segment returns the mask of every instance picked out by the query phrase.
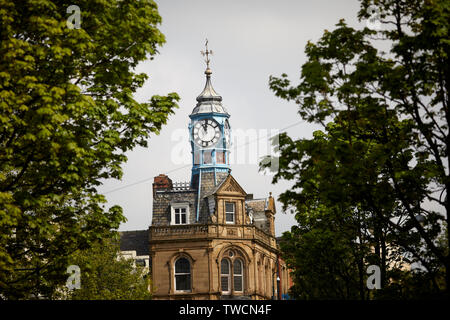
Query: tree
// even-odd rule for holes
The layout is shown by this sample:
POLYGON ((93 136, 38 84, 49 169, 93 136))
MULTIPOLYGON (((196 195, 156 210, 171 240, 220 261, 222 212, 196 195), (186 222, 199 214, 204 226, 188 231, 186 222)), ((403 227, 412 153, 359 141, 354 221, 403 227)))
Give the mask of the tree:
POLYGON ((120 249, 118 243, 113 239, 107 239, 97 243, 87 250, 80 250, 74 253, 70 260, 70 264, 80 267, 80 289, 73 289, 66 297, 75 300, 144 300, 151 299, 150 286, 150 278, 148 272, 142 266, 135 266, 132 259, 126 259, 120 255, 120 249))
POLYGON ((77 1, 81 19, 79 27, 67 23, 71 15, 66 12, 72 1, 34 1, 20 2, 0 0, 0 273, 0 296, 4 298, 27 298, 39 296, 52 297, 57 286, 65 282, 69 255, 78 249, 85 250, 125 220, 120 207, 105 208, 105 198, 97 190, 104 179, 122 177, 121 165, 127 160, 125 153, 136 146, 146 146, 150 134, 159 132, 176 106, 179 97, 174 92, 164 96, 154 96, 147 102, 138 102, 132 96, 148 77, 134 72, 134 68, 143 60, 154 57, 165 40, 157 26, 161 21, 156 4, 151 0, 133 0, 111 1, 91 0, 77 1))
POLYGON ((286 261, 293 271, 292 275, 294 282, 291 292, 292 296, 297 299, 358 299, 362 293, 364 300, 366 293, 365 287, 361 288, 359 281, 359 265, 361 253, 364 249, 368 250, 366 246, 355 243, 355 227, 347 214, 347 219, 342 219, 343 215, 337 207, 333 208, 319 206, 307 214, 297 213, 296 217, 300 223, 292 228, 291 232, 284 232, 280 245, 286 261))
POLYGON ((308 121, 321 124, 324 129, 316 132, 313 139, 292 140, 285 135, 280 138, 280 170, 274 178, 274 183, 280 179, 295 180, 294 188, 280 197, 284 206, 308 213, 315 208, 303 203, 310 197, 319 198, 322 205, 344 205, 346 210, 360 213, 360 236, 358 242, 368 241, 375 250, 375 263, 381 266, 384 288, 392 283, 392 274, 399 270, 389 270, 391 265, 403 258, 419 263, 432 283, 434 292, 448 291, 450 283, 450 261, 448 246, 448 228, 450 204, 447 193, 450 186, 448 150, 450 146, 449 125, 449 46, 448 29, 450 10, 446 1, 430 0, 403 1, 399 0, 362 0, 359 19, 368 19, 375 11, 382 27, 377 30, 363 29, 358 31, 348 26, 341 20, 333 32, 326 31, 316 44, 309 42, 306 47, 307 61, 302 67, 300 84, 292 86, 286 74, 270 78, 270 88, 281 98, 295 101, 299 106, 299 114, 308 121), (445 273, 445 286, 440 280, 442 269, 445 273), (383 46, 392 48, 386 53, 377 48, 383 46), (437 240, 444 235, 445 241, 437 240))

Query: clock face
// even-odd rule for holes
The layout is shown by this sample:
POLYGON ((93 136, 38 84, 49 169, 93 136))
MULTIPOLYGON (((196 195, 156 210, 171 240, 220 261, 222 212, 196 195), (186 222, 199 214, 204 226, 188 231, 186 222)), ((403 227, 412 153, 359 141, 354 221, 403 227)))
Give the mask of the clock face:
POLYGON ((196 144, 201 147, 210 147, 216 144, 219 140, 221 136, 220 128, 218 123, 214 120, 210 119, 206 119, 195 122, 193 129, 193 139, 196 144))

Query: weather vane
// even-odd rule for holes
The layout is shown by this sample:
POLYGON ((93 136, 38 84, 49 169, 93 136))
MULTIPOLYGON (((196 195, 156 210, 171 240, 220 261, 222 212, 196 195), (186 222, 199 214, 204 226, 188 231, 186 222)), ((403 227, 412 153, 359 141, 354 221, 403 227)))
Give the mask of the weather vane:
POLYGON ((209 69, 209 64, 210 62, 209 55, 212 55, 213 54, 212 50, 208 50, 208 39, 206 39, 205 48, 206 46, 206 51, 203 51, 202 49, 201 54, 204 56, 206 56, 206 60, 205 61, 207 65, 207 69, 209 69))

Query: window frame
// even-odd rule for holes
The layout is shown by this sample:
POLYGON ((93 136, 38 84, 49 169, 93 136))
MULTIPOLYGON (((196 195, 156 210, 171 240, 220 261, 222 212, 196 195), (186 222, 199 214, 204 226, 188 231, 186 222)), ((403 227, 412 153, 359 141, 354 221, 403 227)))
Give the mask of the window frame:
POLYGON ((236 222, 236 203, 233 201, 225 201, 225 209, 224 207, 225 215, 225 223, 228 224, 235 224, 236 222), (233 206, 233 212, 227 211, 227 204, 232 204, 233 206), (228 221, 227 218, 228 218, 227 213, 233 213, 233 221, 228 221))
POLYGON ((213 165, 213 149, 205 149, 204 151, 203 149, 202 164, 205 165, 213 165), (209 160, 209 162, 206 161, 209 160))
POLYGON ((233 291, 239 293, 243 293, 244 291, 244 264, 242 260, 243 259, 237 258, 233 260, 233 270, 232 274, 233 280, 233 291), (235 279, 236 277, 240 277, 240 280, 241 290, 236 290, 235 287, 235 279), (237 263, 241 264, 240 265, 241 271, 240 269, 240 274, 235 274, 235 264, 237 263))
MULTIPOLYGON (((236 254, 232 256, 228 254, 222 256, 220 263, 220 272, 219 270, 220 275, 219 279, 220 283, 220 290, 222 295, 236 295, 234 294, 240 295, 244 294, 246 286, 245 284, 246 274, 246 267, 245 258, 243 258, 242 254, 236 254), (228 290, 223 290, 222 283, 222 277, 227 277, 228 290), (228 274, 223 273, 222 262, 227 260, 228 266, 228 274), (240 277, 240 282, 241 290, 235 290, 235 278, 240 277), (236 262, 240 264, 240 274, 235 274, 235 266, 236 262)), ((229 253, 229 249, 224 252, 229 253)), ((237 250, 231 249, 235 252, 237 250)))
POLYGON ((189 208, 189 203, 177 203, 175 204, 171 204, 171 218, 170 225, 185 225, 189 224, 190 213, 189 208), (186 222, 185 223, 181 223, 183 214, 185 214, 186 218, 186 222), (176 223, 176 215, 180 215, 180 223, 176 223), (181 213, 181 209, 185 209, 185 213, 181 213), (180 210, 180 212, 176 214, 176 210, 180 210))
POLYGON ((196 165, 201 165, 202 163, 202 156, 201 151, 195 151, 193 155, 193 164, 196 165))
POLYGON ((187 257, 183 256, 179 256, 174 260, 173 267, 174 292, 177 293, 188 293, 192 292, 192 262, 187 257), (189 282, 189 289, 183 290, 178 290, 177 287, 177 276, 188 276, 189 282), (177 262, 182 259, 185 259, 189 264, 189 273, 177 273, 176 270, 176 266, 177 262))
POLYGON ((216 157, 216 164, 226 164, 226 159, 225 150, 216 150, 215 155, 216 155, 215 159, 216 157), (220 159, 222 161, 219 161, 219 157, 220 159))
POLYGON ((231 261, 227 258, 222 258, 220 265, 220 277, 221 293, 224 295, 230 295, 231 293, 232 288, 231 279, 231 270, 232 266, 231 261), (223 277, 227 277, 227 281, 228 289, 227 291, 224 291, 222 285, 222 279, 223 277), (226 261, 228 265, 228 272, 227 274, 223 273, 222 262, 225 261, 226 261))

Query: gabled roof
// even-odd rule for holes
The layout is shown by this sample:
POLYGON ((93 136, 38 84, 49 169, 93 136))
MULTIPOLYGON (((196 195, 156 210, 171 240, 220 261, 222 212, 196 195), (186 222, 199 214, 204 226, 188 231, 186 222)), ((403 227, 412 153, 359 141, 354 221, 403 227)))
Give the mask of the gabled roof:
POLYGON ((234 178, 230 173, 228 176, 209 193, 204 195, 204 197, 207 197, 216 194, 231 194, 240 195, 245 197, 247 194, 245 191, 234 178))
POLYGON ((230 173, 225 180, 221 183, 219 188, 217 189, 216 194, 236 194, 241 195, 245 197, 247 194, 245 191, 234 178, 230 173))

